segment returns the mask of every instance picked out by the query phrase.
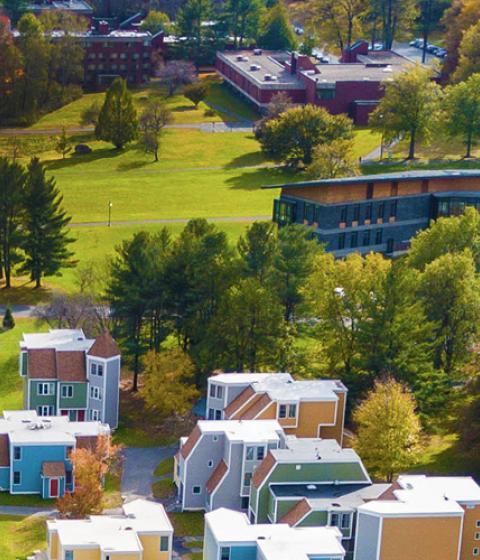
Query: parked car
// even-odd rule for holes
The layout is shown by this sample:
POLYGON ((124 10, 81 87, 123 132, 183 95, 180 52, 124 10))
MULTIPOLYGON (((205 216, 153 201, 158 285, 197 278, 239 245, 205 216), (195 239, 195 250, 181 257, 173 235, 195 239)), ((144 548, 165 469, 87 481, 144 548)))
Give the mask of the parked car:
POLYGON ((420 38, 417 38, 409 43, 410 46, 418 48, 423 48, 424 42, 424 40, 420 38))
POLYGON ((443 48, 439 47, 438 46, 434 53, 437 57, 443 58, 446 57, 447 53, 447 50, 443 48))
POLYGON ((372 45, 374 46, 369 46, 369 50, 376 51, 380 51, 384 50, 384 46, 382 42, 376 42, 372 45))

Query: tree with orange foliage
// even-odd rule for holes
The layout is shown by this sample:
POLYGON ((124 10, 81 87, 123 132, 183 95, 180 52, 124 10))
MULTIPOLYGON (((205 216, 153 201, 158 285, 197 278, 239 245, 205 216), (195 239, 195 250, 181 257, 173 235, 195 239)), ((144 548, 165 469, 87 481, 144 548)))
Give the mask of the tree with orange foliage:
POLYGON ((113 445, 110 437, 104 436, 98 438, 95 448, 80 448, 73 451, 70 456, 73 467, 74 481, 74 492, 66 494, 57 500, 57 508, 62 517, 75 518, 80 519, 92 514, 100 514, 103 510, 103 503, 104 491, 103 484, 105 476, 108 472, 114 472, 120 468, 120 453, 121 447, 113 445))

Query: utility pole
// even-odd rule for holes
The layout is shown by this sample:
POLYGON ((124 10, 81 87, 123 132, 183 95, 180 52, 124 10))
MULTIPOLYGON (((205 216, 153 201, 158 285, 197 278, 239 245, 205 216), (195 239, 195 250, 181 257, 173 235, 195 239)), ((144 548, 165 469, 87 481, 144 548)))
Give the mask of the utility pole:
POLYGON ((111 227, 111 219, 112 203, 113 202, 109 201, 108 206, 108 227, 111 227))

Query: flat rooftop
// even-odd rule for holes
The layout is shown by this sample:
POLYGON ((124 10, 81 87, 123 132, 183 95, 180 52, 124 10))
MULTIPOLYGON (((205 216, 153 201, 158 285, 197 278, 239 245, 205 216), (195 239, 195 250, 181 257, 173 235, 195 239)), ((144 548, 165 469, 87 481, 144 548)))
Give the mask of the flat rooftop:
POLYGON ((113 516, 93 516, 85 520, 56 520, 47 522, 48 530, 57 532, 59 540, 64 547, 72 546, 90 548, 99 548, 103 551, 120 553, 135 552, 141 552, 143 548, 138 537, 138 532, 145 533, 161 533, 168 535, 173 533, 173 529, 162 505, 145 500, 139 499, 124 505, 123 509, 124 515, 113 516))
POLYGON ((292 376, 288 373, 282 373, 223 373, 211 376, 210 381, 215 383, 218 382, 232 385, 236 384, 240 385, 249 384, 256 382, 261 382, 271 377, 275 377, 277 379, 281 379, 286 381, 293 380, 292 376))
POLYGON ((92 339, 87 339, 82 329, 52 329, 45 333, 39 333, 23 334, 23 338, 20 342, 20 348, 25 350, 42 349, 54 349, 58 351, 88 351, 95 341, 92 339))
POLYGON ((230 543, 256 544, 266 560, 306 560, 310 557, 321 556, 343 558, 344 550, 341 544, 341 535, 336 527, 323 527, 293 528, 286 524, 267 524, 252 525, 244 513, 221 508, 205 514, 205 519, 217 541, 223 545, 230 543))
POLYGON ((452 500, 463 503, 472 502, 476 502, 480 503, 480 487, 472 477, 460 477, 462 476, 443 477, 420 475, 402 475, 398 477, 398 484, 406 491, 403 495, 401 490, 397 492, 401 495, 408 496, 407 492, 411 495, 415 494, 418 496, 424 495, 429 496, 437 495, 445 499, 452 500))
POLYGON ((338 397, 337 392, 347 392, 346 388, 340 381, 334 380, 291 380, 275 376, 269 376, 264 380, 252 383, 253 389, 257 392, 266 392, 272 400, 279 400, 286 399, 294 401, 309 400, 314 401, 320 399, 325 400, 329 400, 334 402, 338 401, 338 397))
POLYGON ((76 436, 92 436, 107 435, 111 432, 108 426, 97 421, 79 422, 70 422, 66 416, 43 417, 38 417, 36 411, 4 411, 3 418, 0 418, 0 434, 8 434, 11 443, 27 444, 31 443, 74 444, 76 436))
POLYGON ((449 169, 442 170, 415 170, 400 172, 377 174, 364 175, 341 178, 315 180, 309 181, 303 181, 296 183, 279 184, 263 186, 264 189, 275 188, 287 188, 312 187, 326 185, 340 185, 371 182, 378 183, 396 181, 412 181, 432 179, 478 178, 480 178, 480 170, 467 169, 463 170, 449 169))
POLYGON ((365 483, 361 484, 292 484, 278 485, 272 484, 270 488, 272 492, 277 498, 293 497, 306 498, 313 509, 319 508, 328 510, 330 509, 334 510, 339 507, 344 508, 356 508, 369 500, 377 499, 392 485, 388 484, 372 484, 365 483))
POLYGON ((286 52, 262 50, 262 54, 255 55, 252 50, 242 50, 238 51, 228 51, 217 53, 218 57, 230 65, 252 82, 263 87, 270 87, 275 88, 280 86, 292 89, 305 89, 304 85, 298 77, 288 71, 285 67, 283 63, 290 59, 290 55, 286 52), (277 77, 275 81, 266 81, 264 78, 266 74, 277 77), (251 69, 251 65, 259 65, 259 69, 251 69))
POLYGON ((37 11, 52 10, 73 11, 78 12, 83 12, 87 14, 93 13, 93 9, 87 1, 83 0, 54 0, 51 2, 32 2, 27 5, 25 10, 35 12, 37 11))
POLYGON ((229 439, 233 441, 245 441, 249 442, 266 441, 279 441, 283 431, 279 423, 275 420, 209 420, 205 421, 198 421, 197 425, 202 433, 223 433, 229 439))

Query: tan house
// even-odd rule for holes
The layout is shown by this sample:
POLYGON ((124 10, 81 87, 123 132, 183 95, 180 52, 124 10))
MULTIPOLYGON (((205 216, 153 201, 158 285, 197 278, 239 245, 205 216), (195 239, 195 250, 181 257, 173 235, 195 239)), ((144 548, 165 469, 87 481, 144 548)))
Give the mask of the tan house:
POLYGON ((341 445, 343 440, 343 434, 347 389, 339 380, 295 380, 289 373, 273 373, 269 374, 251 373, 223 373, 209 378, 208 383, 207 408, 207 420, 277 420, 287 435, 295 435, 300 438, 311 438, 334 439, 341 445))
POLYGON ((480 488, 471 477, 428 477, 424 475, 402 475, 383 499, 375 500, 358 507, 355 550, 355 560, 472 560, 480 556, 480 488))
POLYGON ((123 506, 123 515, 106 515, 92 516, 84 520, 53 520, 47 522, 48 538, 48 547, 47 556, 48 560, 168 560, 172 559, 173 528, 167 515, 162 505, 142 499, 138 499, 123 506))

